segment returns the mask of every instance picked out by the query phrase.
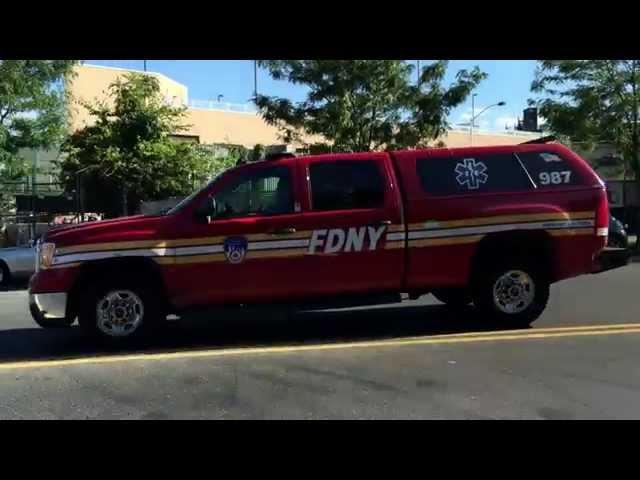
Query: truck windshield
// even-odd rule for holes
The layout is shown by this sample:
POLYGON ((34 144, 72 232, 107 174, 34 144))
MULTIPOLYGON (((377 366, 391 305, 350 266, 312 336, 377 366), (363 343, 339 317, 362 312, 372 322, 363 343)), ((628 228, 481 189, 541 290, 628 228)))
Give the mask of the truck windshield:
POLYGON ((170 209, 165 212, 164 211, 164 215, 171 215, 179 212, 191 202, 199 193, 208 188, 218 180, 222 174, 218 174, 210 181, 201 188, 195 191, 191 194, 185 198, 176 205, 170 209))

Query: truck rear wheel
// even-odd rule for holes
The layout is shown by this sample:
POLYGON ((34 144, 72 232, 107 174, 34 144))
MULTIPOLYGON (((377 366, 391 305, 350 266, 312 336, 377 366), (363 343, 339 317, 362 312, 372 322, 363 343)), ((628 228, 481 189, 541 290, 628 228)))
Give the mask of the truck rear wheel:
POLYGON ((0 260, 0 288, 7 288, 10 283, 11 279, 11 275, 9 270, 7 266, 4 261, 0 260))
POLYGON ((431 292, 436 299, 450 307, 457 308, 461 308, 468 305, 473 301, 470 292, 464 288, 442 288, 440 289, 436 289, 431 292))
POLYGON ((534 266, 534 262, 523 260, 501 262, 481 275, 475 285, 473 297, 474 303, 483 320, 496 321, 505 326, 512 326, 518 328, 523 328, 528 326, 540 316, 546 307, 549 298, 550 286, 548 278, 534 266))
POLYGON ((113 343, 123 343, 129 340, 145 336, 152 332, 161 320, 160 301, 151 288, 137 282, 123 280, 109 282, 105 282, 85 292, 84 297, 80 302, 79 315, 79 324, 88 335, 113 343))

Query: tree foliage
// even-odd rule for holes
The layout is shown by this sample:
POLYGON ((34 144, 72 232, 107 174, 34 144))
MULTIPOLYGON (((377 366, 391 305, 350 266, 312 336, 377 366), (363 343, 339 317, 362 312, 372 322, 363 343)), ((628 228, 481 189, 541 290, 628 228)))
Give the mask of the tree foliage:
MULTIPOLYGON (((72 74, 73 66, 78 62, 70 60, 0 60, 0 183, 22 180, 29 170, 29 166, 19 157, 18 153, 21 148, 47 148, 61 141, 65 132, 65 96, 62 82, 72 74)), ((0 211, 7 200, 0 190, 0 211)))
MULTIPOLYGON (((266 121, 280 128, 284 142, 299 141, 304 134, 321 136, 333 151, 365 151, 419 146, 439 137, 448 127, 447 116, 451 109, 461 104, 486 75, 477 68, 459 71, 452 85, 443 86, 448 61, 436 61, 421 69, 419 86, 411 83, 411 75, 415 67, 404 61, 374 60, 277 60, 258 62, 262 67, 267 69, 273 78, 305 86, 309 90, 306 99, 298 104, 284 98, 258 95, 255 101, 266 121)), ((321 144, 314 144, 314 150, 322 150, 321 144)))
POLYGON ((546 120, 546 130, 576 142, 592 145, 601 142, 615 145, 636 174, 636 179, 640 180, 640 132, 639 117, 640 95, 640 60, 546 60, 539 62, 531 90, 541 96, 529 102, 539 107, 541 116, 546 120))
POLYGON ((84 106, 95 119, 95 123, 71 135, 62 148, 66 155, 60 165, 62 179, 70 190, 75 187, 76 173, 83 170, 83 184, 91 186, 87 190, 98 192, 103 200, 97 207, 113 216, 115 198, 120 198, 120 211, 126 215, 139 202, 189 194, 215 171, 216 158, 211 152, 189 143, 176 141, 172 136, 188 128, 183 124, 186 108, 168 105, 163 99, 158 81, 154 76, 131 73, 110 85, 108 92, 110 102, 106 99, 93 104, 85 102, 84 106))

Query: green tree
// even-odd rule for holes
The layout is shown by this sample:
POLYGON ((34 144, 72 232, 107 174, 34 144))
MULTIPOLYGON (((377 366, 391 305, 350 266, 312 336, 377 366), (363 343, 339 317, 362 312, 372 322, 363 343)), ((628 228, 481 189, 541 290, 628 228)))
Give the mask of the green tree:
POLYGON ((205 171, 210 172, 211 176, 215 176, 224 171, 246 161, 249 154, 249 150, 242 146, 229 144, 204 144, 195 146, 196 152, 204 163, 203 167, 205 171))
MULTIPOLYGON (((461 104, 486 75, 477 68, 458 71, 454 84, 443 87, 448 61, 435 61, 421 70, 419 85, 412 84, 411 77, 414 66, 404 61, 376 60, 278 60, 259 62, 262 67, 267 69, 273 78, 305 86, 308 90, 306 100, 295 104, 288 99, 258 95, 255 101, 266 121, 280 128, 284 142, 299 141, 303 134, 320 135, 333 151, 365 151, 420 146, 439 137, 448 127, 447 116, 451 109, 461 104)), ((322 150, 321 145, 315 143, 314 150, 322 150)))
POLYGON ((539 106, 540 115, 546 120, 545 129, 572 142, 578 142, 593 146, 599 142, 614 144, 623 156, 625 165, 629 165, 635 174, 636 180, 640 182, 640 130, 639 117, 640 95, 640 60, 546 60, 539 62, 535 78, 531 87, 532 92, 540 94, 539 98, 530 100, 530 104, 539 106))
POLYGON ((188 128, 183 122, 186 108, 169 106, 162 97, 158 80, 153 76, 141 74, 129 74, 110 85, 108 93, 111 101, 103 100, 92 104, 84 102, 84 106, 95 119, 95 123, 71 135, 62 148, 66 156, 60 163, 62 180, 67 184, 67 188, 74 188, 77 172, 84 171, 83 179, 84 190, 95 192, 94 199, 103 199, 96 206, 110 215, 116 214, 114 202, 120 204, 120 212, 125 215, 139 202, 187 194, 208 178, 215 163, 215 156, 192 144, 173 140, 171 136, 188 128))
MULTIPOLYGON (((640 183, 640 126, 639 122, 640 94, 640 60, 547 60, 539 62, 531 90, 541 95, 538 99, 530 100, 530 104, 539 106, 541 116, 546 120, 546 129, 564 138, 568 143, 581 142, 588 148, 600 143, 608 143, 614 145, 623 156, 623 170, 626 175, 628 165, 635 174, 635 181, 640 183)), ((637 236, 636 249, 640 248, 640 235, 637 236)))
MULTIPOLYGON (((0 183, 21 180, 29 173, 29 167, 18 155, 20 148, 49 148, 62 140, 65 132, 65 96, 63 86, 63 81, 71 75, 73 67, 77 62, 70 60, 0 60, 0 183)), ((3 187, 0 191, 0 211, 7 206, 9 196, 2 193, 7 190, 3 187)))

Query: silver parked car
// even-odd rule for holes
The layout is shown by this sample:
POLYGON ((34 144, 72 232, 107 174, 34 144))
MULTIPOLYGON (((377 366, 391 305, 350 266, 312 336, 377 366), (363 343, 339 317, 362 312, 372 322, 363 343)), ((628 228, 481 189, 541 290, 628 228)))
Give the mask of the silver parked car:
POLYGON ((18 247, 0 248, 0 287, 6 287, 13 281, 21 281, 28 280, 35 271, 35 263, 36 257, 35 242, 30 242, 30 244, 18 247))

